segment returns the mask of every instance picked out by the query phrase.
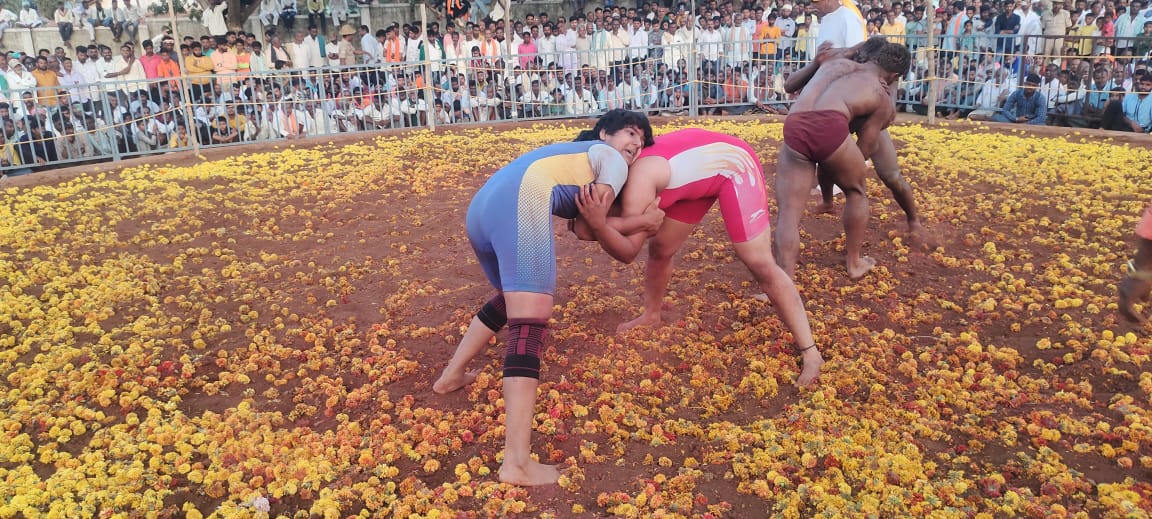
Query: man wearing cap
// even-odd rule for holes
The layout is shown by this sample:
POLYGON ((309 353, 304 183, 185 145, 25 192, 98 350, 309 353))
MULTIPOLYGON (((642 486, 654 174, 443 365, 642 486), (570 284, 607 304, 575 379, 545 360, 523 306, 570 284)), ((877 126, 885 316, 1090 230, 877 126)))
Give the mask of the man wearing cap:
POLYGON ((1009 95, 999 113, 993 116, 991 120, 995 122, 1010 123, 1019 123, 1045 126, 1047 117, 1047 101, 1042 95, 1038 95, 1041 79, 1037 74, 1031 73, 1026 77, 1023 87, 1009 95))
POLYGON ((1059 61, 1059 56, 1063 55, 1064 43, 1064 38, 1073 25, 1070 12, 1065 9, 1065 0, 1053 0, 1050 8, 1044 8, 1041 18, 1045 38, 1044 43, 1044 57, 1059 61))
POLYGON ((794 47, 797 28, 796 22, 792 17, 793 6, 787 3, 780 7, 780 12, 776 24, 780 28, 782 35, 780 46, 781 51, 785 60, 790 59, 794 47))
POLYGON ((358 32, 354 28, 346 24, 340 27, 339 33, 340 39, 337 45, 337 58, 341 66, 348 66, 356 64, 355 52, 355 48, 352 43, 353 36, 358 32))

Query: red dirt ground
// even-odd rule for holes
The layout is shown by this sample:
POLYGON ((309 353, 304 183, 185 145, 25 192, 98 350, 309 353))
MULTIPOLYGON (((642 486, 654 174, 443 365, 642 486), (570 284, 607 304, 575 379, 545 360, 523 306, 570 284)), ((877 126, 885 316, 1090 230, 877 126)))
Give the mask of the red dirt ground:
MULTIPOLYGON (((397 327, 431 329, 426 338, 405 344, 421 367, 413 375, 401 378, 388 387, 393 403, 410 394, 413 408, 424 406, 450 411, 471 405, 462 395, 434 396, 429 387, 452 352, 459 329, 490 292, 462 230, 467 202, 488 171, 463 179, 460 189, 439 192, 420 199, 429 212, 416 224, 407 203, 417 195, 405 193, 362 193, 341 213, 322 216, 334 236, 322 246, 313 243, 300 247, 269 243, 236 245, 244 261, 258 261, 255 249, 318 262, 317 277, 325 276, 325 266, 361 262, 396 244, 395 232, 405 233, 404 243, 419 243, 419 270, 406 270, 397 275, 384 268, 366 273, 336 307, 321 314, 337 323, 355 321, 362 330, 381 320, 382 314, 397 327), (425 283, 438 289, 400 301, 392 298, 425 283)), ((598 308, 575 309, 571 313, 593 323, 593 330, 610 336, 616 324, 630 317, 638 297, 643 262, 628 267, 616 264, 595 246, 575 241, 558 228, 558 305, 564 306, 579 285, 595 283, 621 297, 598 308)), ((596 514, 605 513, 594 501, 598 492, 633 491, 648 469, 640 463, 645 446, 631 448, 623 464, 590 468, 578 497, 557 488, 531 490, 530 501, 541 510, 567 516, 574 500, 596 514)), ((831 287, 802 287, 808 299, 819 297, 818 290, 844 290, 852 285, 843 275, 842 253, 836 251, 841 230, 838 216, 808 216, 803 223, 807 243, 817 251, 809 261, 836 273, 831 287)), ((897 269, 892 257, 877 256, 901 281, 892 298, 916 298, 918 285, 959 283, 949 271, 922 251, 915 251, 897 269)), ((753 292, 751 275, 728 254, 724 262, 703 270, 690 284, 708 288, 702 297, 717 302, 727 301, 732 293, 753 292)), ((115 169, 143 163, 190 165, 202 160, 187 152, 158 157, 65 169, 0 181, 0 188, 52 184, 97 169, 115 174, 115 169)), ((731 517, 764 516, 764 501, 736 491, 734 483, 724 478, 724 469, 703 468, 716 473, 696 491, 732 504, 731 517)), ((1029 362, 1041 355, 1026 335, 1005 333, 1005 325, 994 322, 967 322, 961 313, 955 318, 980 331, 983 339, 1005 341, 1025 358, 1023 371, 1034 371, 1029 362)), ((799 391, 783 384, 779 395, 765 402, 745 401, 736 403, 728 419, 739 424, 759 415, 780 413, 797 402, 799 391)), ((181 407, 190 415, 233 406, 239 395, 215 398, 193 392, 184 397, 181 407)), ((874 210, 867 247, 905 231, 900 217, 879 221, 874 210)), ((933 245, 960 245, 963 236, 980 227, 954 228, 929 222, 933 245)), ((1097 481, 1117 481, 1125 475, 1109 467, 1079 465, 1073 452, 1065 451, 1065 462, 1097 481)), ((894 328, 910 336, 931 336, 932 330, 906 330, 885 315, 885 301, 873 301, 872 329, 894 328)), ((572 357, 597 356, 605 345, 586 347, 577 337, 557 340, 556 351, 572 357)), ((321 287, 283 283, 279 286, 298 308, 310 292, 323 302, 329 295, 321 287)), ((971 456, 978 464, 1011 465, 1016 452, 991 447, 971 456)), ((490 443, 468 445, 446 467, 478 455, 491 460, 500 446, 490 443)), ((692 241, 701 242, 703 236, 725 236, 716 210, 711 212, 692 241)), ((299 141, 297 147, 360 142, 367 136, 352 135, 299 141)), ((496 374, 501 355, 500 347, 491 347, 474 364, 496 374)), ((639 350, 641 360, 675 371, 680 360, 639 350)), ((1099 388, 1094 400, 1106 405, 1111 394, 1133 391, 1135 382, 1099 388)), ((535 452, 547 452, 545 443, 572 455, 575 446, 536 434, 535 452)), ((188 499, 202 502, 201 510, 210 511, 216 501, 189 493, 179 493, 166 501, 174 506, 188 499)), ((321 429, 334 427, 334 421, 318 415, 300 418, 295 424, 321 429)), ((266 148, 252 146, 203 152, 208 160, 266 148)), ((230 215, 204 215, 205 229, 233 225, 236 220, 230 215)), ((691 289, 688 280, 674 277, 669 295, 680 298, 691 289)), ((919 198, 937 187, 931 177, 913 178, 919 198)), ((308 503, 292 498, 274 503, 273 513, 290 511, 308 503)), ((148 225, 145 221, 122 224, 121 235, 132 236, 148 225)), ((1108 134, 1110 138, 1148 148, 1147 138, 1108 134)), ((666 314, 667 323, 684 319, 684 305, 674 305, 666 314)), ((451 477, 447 470, 422 479, 431 488, 451 477)), ((687 453, 705 447, 688 439, 672 448, 687 453)), ((1039 128, 1035 135, 1063 136, 1068 129, 1039 128)), ((347 387, 355 387, 362 375, 341 372, 347 387)), ((953 445, 924 445, 933 455, 953 450, 953 445)), ((567 370, 555 365, 547 376, 559 379, 567 370)), ((417 466, 400 462, 401 472, 418 473, 417 466)), ((1147 480, 1152 474, 1142 469, 1128 474, 1147 480)), ((683 267, 699 269, 702 262, 686 259, 683 267)), ((768 179, 775 175, 773 161, 764 164, 768 179)), ((169 287, 160 296, 179 293, 179 287, 169 287)), ((211 377, 209 364, 196 374, 211 377)), ((278 408, 286 414, 293 408, 287 402, 278 408)), ((764 306, 755 317, 773 314, 764 306)), ((302 223, 286 218, 284 228, 302 223)), ((1019 415, 1035 409, 1005 410, 1019 415)), ((759 148, 776 145, 768 141, 754 144, 759 148)), ((254 384, 257 394, 269 387, 254 384)), ((884 210, 897 216, 893 204, 884 210)), ((234 347, 241 345, 243 337, 235 337, 234 347)), ((954 128, 966 128, 965 123, 951 123, 954 128)), ((296 384, 291 383, 280 391, 289 392, 296 384)), ((285 360, 285 371, 291 371, 291 361, 285 360)), ((222 307, 216 314, 225 315, 230 310, 222 307)), ((494 131, 517 124, 497 125, 494 131)), ((1089 138, 1100 134, 1082 131, 1089 138)), ((957 435, 953 444, 965 442, 957 435)), ((263 409, 277 409, 270 402, 263 409)))

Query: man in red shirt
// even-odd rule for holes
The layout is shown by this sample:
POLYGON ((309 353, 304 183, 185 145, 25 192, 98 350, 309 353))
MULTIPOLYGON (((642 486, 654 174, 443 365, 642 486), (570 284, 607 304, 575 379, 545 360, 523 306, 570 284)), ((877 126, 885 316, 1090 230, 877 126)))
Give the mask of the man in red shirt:
POLYGON ((158 71, 159 65, 162 57, 154 52, 154 43, 150 40, 146 39, 142 43, 144 54, 138 58, 144 70, 146 78, 151 79, 160 77, 158 71))

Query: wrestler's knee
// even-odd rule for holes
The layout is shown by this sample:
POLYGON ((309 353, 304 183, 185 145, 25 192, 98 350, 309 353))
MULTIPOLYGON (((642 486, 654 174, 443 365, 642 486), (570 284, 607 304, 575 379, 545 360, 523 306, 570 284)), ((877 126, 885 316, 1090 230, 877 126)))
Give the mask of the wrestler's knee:
POLYGON ((509 319, 508 324, 509 329, 503 375, 505 377, 522 377, 540 379, 540 357, 547 331, 548 319, 509 319))

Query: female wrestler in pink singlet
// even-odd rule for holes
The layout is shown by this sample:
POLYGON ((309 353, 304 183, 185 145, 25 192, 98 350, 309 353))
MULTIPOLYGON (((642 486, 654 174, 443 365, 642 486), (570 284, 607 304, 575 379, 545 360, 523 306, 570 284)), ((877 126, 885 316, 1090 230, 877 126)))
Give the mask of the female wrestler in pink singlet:
MULTIPOLYGON (((796 350, 803 355, 803 367, 796 384, 806 386, 814 382, 824 361, 815 343, 802 301, 793 282, 777 265, 772 254, 769 216, 763 172, 756 154, 746 142, 728 135, 699 129, 685 129, 657 137, 654 145, 645 149, 630 169, 628 183, 621 195, 622 204, 621 215, 625 217, 640 213, 655 199, 665 214, 663 225, 650 238, 645 280, 644 311, 640 317, 617 327, 620 332, 639 326, 660 325, 662 301, 672 273, 673 257, 714 203, 719 199, 720 211, 737 256, 749 269, 796 340, 796 350)), ((606 217, 610 201, 582 195, 578 200, 583 221, 574 225, 574 231, 583 238, 594 238, 616 259, 626 262, 634 260, 648 236, 642 233, 624 236, 613 227, 614 218, 606 217)))

